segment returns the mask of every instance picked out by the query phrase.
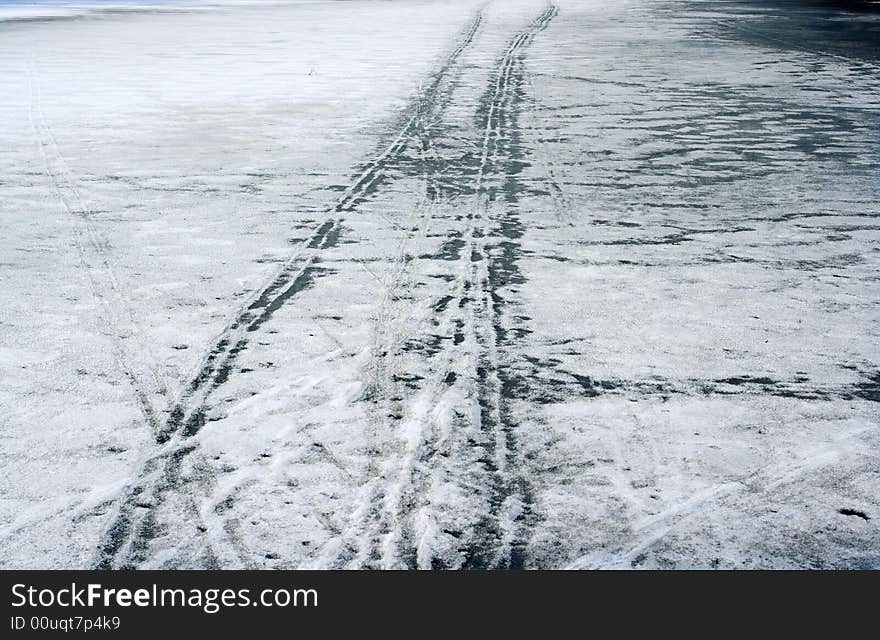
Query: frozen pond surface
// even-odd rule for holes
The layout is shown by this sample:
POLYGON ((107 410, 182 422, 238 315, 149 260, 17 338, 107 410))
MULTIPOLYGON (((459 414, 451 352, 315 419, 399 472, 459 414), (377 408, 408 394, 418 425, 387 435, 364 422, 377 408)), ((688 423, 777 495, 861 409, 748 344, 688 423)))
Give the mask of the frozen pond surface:
POLYGON ((649 1, 357 1, 241 4, 2 8, 0 26, 0 563, 5 568, 135 567, 244 568, 880 567, 880 12, 842 12, 825 2, 649 1))

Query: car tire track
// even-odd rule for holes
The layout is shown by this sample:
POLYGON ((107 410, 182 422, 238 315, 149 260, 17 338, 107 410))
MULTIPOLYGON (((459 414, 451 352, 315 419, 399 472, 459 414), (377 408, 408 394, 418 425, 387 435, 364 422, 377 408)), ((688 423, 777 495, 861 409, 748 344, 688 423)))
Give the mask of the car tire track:
MULTIPOLYGON (((259 329, 296 294, 311 286, 326 270, 321 265, 321 253, 336 246, 341 234, 344 214, 352 212, 378 190, 404 151, 416 137, 422 103, 434 100, 444 78, 473 39, 482 21, 481 9, 473 19, 453 50, 434 74, 426 89, 417 97, 394 137, 384 150, 364 167, 342 194, 325 212, 326 218, 300 246, 300 250, 290 257, 267 283, 255 292, 212 343, 161 427, 156 430, 156 448, 148 455, 138 476, 120 500, 116 513, 98 546, 96 565, 99 569, 136 566, 147 559, 150 540, 162 532, 155 526, 156 510, 175 492, 186 504, 185 512, 196 514, 191 497, 180 491, 182 462, 196 447, 189 441, 206 423, 207 403, 211 393, 228 380, 237 357, 248 345, 248 336, 259 329)), ((197 520, 196 528, 204 534, 205 526, 197 520)))
MULTIPOLYGON (((423 181, 424 197, 416 206, 391 267, 391 275, 383 286, 383 298, 379 306, 372 356, 364 371, 367 384, 364 400, 371 403, 370 411, 373 422, 384 430, 389 422, 403 418, 403 401, 413 383, 401 371, 400 355, 413 335, 412 323, 421 324, 419 313, 412 313, 411 301, 415 299, 416 278, 412 266, 415 259, 408 249, 424 241, 437 208, 446 201, 446 192, 440 179, 443 169, 443 162, 435 149, 433 125, 441 120, 448 104, 452 86, 460 70, 447 73, 426 99, 419 103, 417 126, 418 148, 411 174, 423 181)), ((404 532, 389 506, 396 499, 389 477, 393 472, 385 459, 371 460, 367 473, 368 479, 359 491, 355 509, 344 529, 338 532, 343 543, 330 545, 332 549, 319 560, 319 566, 332 566, 352 568, 385 568, 402 566, 396 555, 397 547, 386 540, 404 532)), ((470 44, 480 24, 476 21, 464 42, 470 44)), ((465 50, 461 45, 455 55, 456 59, 465 50)))
POLYGON ((461 220, 467 227, 447 239, 460 241, 457 258, 459 274, 450 293, 434 303, 436 331, 452 335, 434 353, 426 352, 434 374, 411 395, 406 416, 388 416, 402 434, 403 452, 395 476, 384 489, 379 478, 363 491, 362 506, 349 529, 360 552, 343 567, 486 568, 521 567, 521 547, 531 510, 528 486, 508 468, 514 455, 513 423, 504 402, 505 371, 499 356, 506 337, 497 320, 500 309, 496 290, 503 285, 493 247, 487 245, 488 230, 505 226, 504 214, 494 220, 490 208, 500 189, 491 180, 499 170, 512 123, 510 111, 516 107, 513 93, 521 84, 522 52, 558 12, 553 5, 511 40, 496 68, 484 119, 479 163, 471 192, 476 198, 475 206, 461 220), (459 494, 453 508, 442 496, 459 494))

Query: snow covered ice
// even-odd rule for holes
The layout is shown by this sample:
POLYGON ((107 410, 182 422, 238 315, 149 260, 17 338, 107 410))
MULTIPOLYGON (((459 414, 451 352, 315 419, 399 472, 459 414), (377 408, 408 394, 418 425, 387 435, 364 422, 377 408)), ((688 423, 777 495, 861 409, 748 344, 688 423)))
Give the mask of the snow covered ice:
POLYGON ((2 5, 0 20, 0 564, 4 568, 879 568, 880 559, 880 13, 840 13, 816 3, 673 0, 320 1, 2 5))

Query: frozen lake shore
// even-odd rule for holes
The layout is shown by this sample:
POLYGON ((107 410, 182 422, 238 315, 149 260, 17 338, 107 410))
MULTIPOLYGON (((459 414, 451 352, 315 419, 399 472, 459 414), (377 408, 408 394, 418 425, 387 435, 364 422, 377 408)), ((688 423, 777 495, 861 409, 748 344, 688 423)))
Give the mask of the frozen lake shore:
POLYGON ((247 4, 67 7, 0 13, 0 431, 0 566, 7 568, 869 568, 880 568, 880 144, 880 13, 844 13, 823 3, 653 0, 470 2, 358 0, 247 4))

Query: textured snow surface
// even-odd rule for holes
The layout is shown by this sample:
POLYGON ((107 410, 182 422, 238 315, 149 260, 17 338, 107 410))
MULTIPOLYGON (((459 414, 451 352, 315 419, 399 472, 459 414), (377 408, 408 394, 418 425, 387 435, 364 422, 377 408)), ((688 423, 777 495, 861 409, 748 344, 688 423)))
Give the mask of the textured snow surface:
POLYGON ((820 18, 878 33, 876 15, 830 16, 783 2, 585 1, 331 1, 7 8, 0 18, 0 567, 310 568, 880 567, 880 51, 843 31, 813 28, 820 18))

